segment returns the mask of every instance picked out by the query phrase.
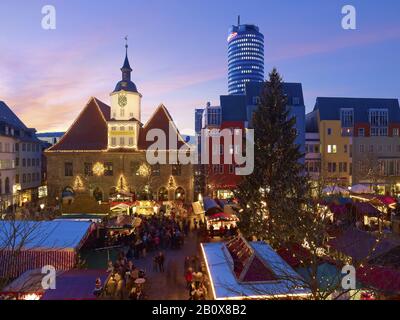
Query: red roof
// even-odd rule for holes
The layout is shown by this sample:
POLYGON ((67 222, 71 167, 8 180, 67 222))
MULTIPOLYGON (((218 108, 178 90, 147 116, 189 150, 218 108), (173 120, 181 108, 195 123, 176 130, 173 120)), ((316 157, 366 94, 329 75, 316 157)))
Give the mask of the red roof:
POLYGON ((170 148, 168 136, 170 124, 173 129, 177 132, 178 137, 177 144, 178 149, 186 143, 180 135, 178 130, 175 125, 171 116, 165 106, 161 104, 156 110, 151 117, 147 122, 140 132, 138 146, 139 144, 139 149, 144 150, 148 149, 155 141, 146 141, 146 136, 148 132, 152 129, 160 129, 166 134, 166 138, 167 150, 171 149, 170 148))
MULTIPOLYGON (((107 121, 110 121, 110 107, 96 98, 92 97, 71 126, 58 143, 47 150, 50 151, 100 151, 107 150, 108 142, 108 130, 107 121)), ((139 132, 138 145, 138 149, 145 150, 155 142, 150 141, 146 142, 146 136, 150 129, 160 129, 166 134, 167 146, 166 150, 170 149, 168 138, 169 126, 170 122, 172 128, 178 133, 177 148, 180 148, 185 142, 175 125, 171 116, 165 106, 160 105, 156 110, 144 127, 140 127, 139 132)))
POLYGON ((358 269, 356 273, 359 281, 365 286, 369 289, 374 289, 384 293, 393 294, 400 294, 400 270, 396 270, 392 268, 379 266, 366 266, 358 269))
POLYGON ((282 258, 286 262, 293 268, 297 268, 298 267, 305 264, 311 258, 311 254, 310 253, 307 249, 302 246, 298 244, 290 244, 277 250, 277 252, 282 258))
POLYGON ((226 247, 233 260, 233 270, 237 279, 242 282, 263 282, 276 280, 276 276, 272 271, 261 258, 257 256, 254 250, 250 246, 243 238, 242 236, 239 236, 226 243, 226 247))
POLYGON ((107 135, 108 134, 107 121, 110 116, 110 107, 99 100, 92 97, 71 126, 58 143, 49 149, 49 151, 80 150, 94 151, 107 149, 108 142, 107 135))

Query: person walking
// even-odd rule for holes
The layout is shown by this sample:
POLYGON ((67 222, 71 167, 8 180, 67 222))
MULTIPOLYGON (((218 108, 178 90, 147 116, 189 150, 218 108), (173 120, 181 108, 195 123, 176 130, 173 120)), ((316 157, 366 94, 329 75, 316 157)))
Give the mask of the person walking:
POLYGON ((160 251, 158 255, 158 259, 157 260, 159 268, 160 273, 161 272, 164 272, 164 267, 165 257, 163 253, 163 252, 160 251))

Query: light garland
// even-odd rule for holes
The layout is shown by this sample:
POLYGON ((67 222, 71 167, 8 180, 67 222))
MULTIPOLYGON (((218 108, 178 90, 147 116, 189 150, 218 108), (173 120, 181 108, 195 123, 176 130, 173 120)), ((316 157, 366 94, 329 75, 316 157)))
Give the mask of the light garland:
POLYGON ((80 176, 76 176, 75 180, 74 181, 74 185, 73 189, 77 191, 81 191, 85 190, 83 182, 80 176))
POLYGON ((103 164, 99 162, 98 162, 94 164, 92 169, 93 173, 97 176, 102 176, 104 173, 105 169, 103 164))
POLYGON ((142 163, 137 171, 137 174, 143 177, 147 177, 150 176, 151 172, 151 170, 150 166, 144 163, 143 164, 142 163))

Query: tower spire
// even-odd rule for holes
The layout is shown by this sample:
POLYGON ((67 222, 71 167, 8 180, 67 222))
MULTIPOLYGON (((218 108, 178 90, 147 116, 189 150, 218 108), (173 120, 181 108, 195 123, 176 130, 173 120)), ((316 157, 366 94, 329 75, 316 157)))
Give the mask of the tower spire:
POLYGON ((130 81, 131 77, 132 67, 131 69, 128 57, 128 36, 125 37, 126 45, 125 43, 126 54, 123 66, 121 69, 122 73, 122 76, 123 80, 128 81, 130 81))
POLYGON ((241 18, 239 14, 238 17, 238 26, 240 26, 241 20, 240 22, 241 18))

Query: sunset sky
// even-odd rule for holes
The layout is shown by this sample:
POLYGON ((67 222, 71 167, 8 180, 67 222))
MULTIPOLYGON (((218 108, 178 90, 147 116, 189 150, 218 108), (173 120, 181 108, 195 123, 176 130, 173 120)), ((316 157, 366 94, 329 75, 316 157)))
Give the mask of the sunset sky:
POLYGON ((381 97, 400 98, 400 0, 354 0, 348 1, 294 0, 185 0, 69 1, 1 0, 0 5, 0 96, 29 127, 34 127, 39 131, 66 130, 92 95, 109 104, 109 94, 119 79, 124 56, 124 36, 129 35, 129 57, 133 69, 132 78, 143 95, 142 120, 146 120, 159 103, 165 104, 182 132, 190 133, 194 126, 194 110, 210 101, 214 104, 219 103, 219 95, 227 93, 227 36, 230 25, 235 24, 239 13, 243 23, 258 24, 265 37, 265 63, 267 72, 276 65, 286 81, 302 82, 308 112, 312 109, 317 96, 381 97), (357 10, 357 30, 342 30, 341 25, 341 7, 346 4, 353 4, 357 10), (57 30, 45 30, 41 28, 41 8, 47 4, 54 5, 57 11, 57 30))

